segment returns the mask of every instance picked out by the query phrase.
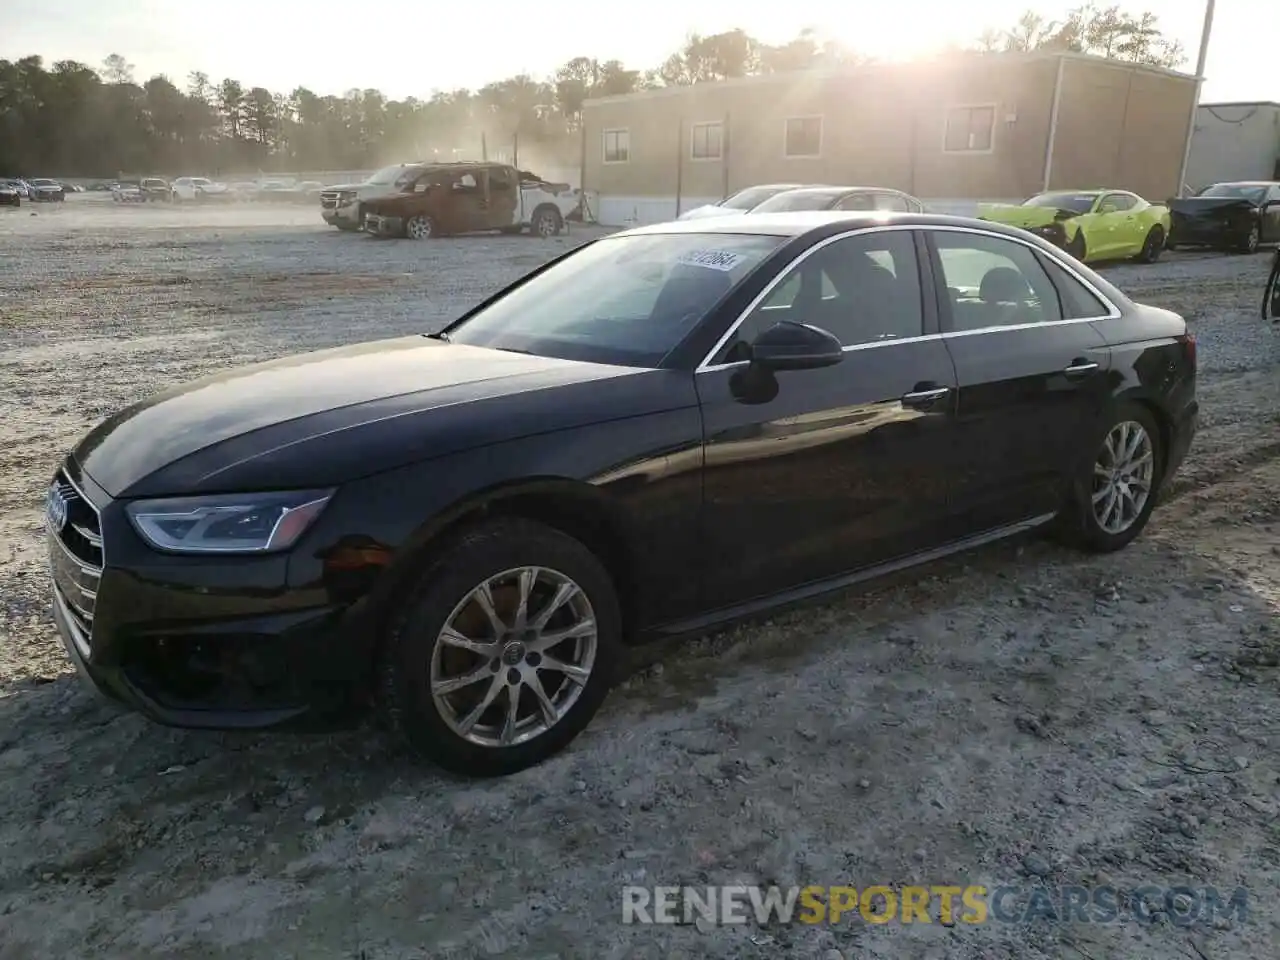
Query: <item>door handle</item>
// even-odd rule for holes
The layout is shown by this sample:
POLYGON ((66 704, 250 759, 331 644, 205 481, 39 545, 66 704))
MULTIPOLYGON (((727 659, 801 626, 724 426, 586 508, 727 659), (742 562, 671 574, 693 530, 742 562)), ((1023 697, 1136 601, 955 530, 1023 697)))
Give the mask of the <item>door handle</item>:
POLYGON ((1079 377, 1091 374, 1099 370, 1099 363, 1082 359, 1076 359, 1062 371, 1067 377, 1079 377))
POLYGON ((905 394, 901 397, 901 403, 905 406, 920 408, 928 408, 950 392, 950 388, 945 386, 940 387, 926 388, 912 391, 905 394))

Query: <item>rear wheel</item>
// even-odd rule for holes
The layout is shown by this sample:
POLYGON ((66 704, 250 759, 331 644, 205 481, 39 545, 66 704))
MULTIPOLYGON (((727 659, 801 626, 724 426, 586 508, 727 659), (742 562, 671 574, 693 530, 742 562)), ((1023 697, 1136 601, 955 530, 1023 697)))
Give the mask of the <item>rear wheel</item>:
POLYGON ((1070 501, 1059 519, 1060 529, 1068 543, 1092 552, 1110 552, 1121 549, 1138 536, 1145 527, 1155 506, 1161 481, 1162 450, 1159 428, 1152 413, 1142 405, 1126 401, 1120 405, 1097 436, 1087 457, 1088 462, 1079 469, 1071 490, 1070 501))
POLYGON ((537 764, 562 750, 586 727, 608 694, 621 649, 621 616, 613 584, 605 567, 582 543, 555 529, 532 521, 502 519, 471 528, 425 567, 393 622, 380 670, 380 706, 390 726, 416 754, 456 773, 475 776, 506 775, 537 764))
POLYGON ((545 205, 536 209, 531 222, 531 232, 536 236, 547 238, 559 235, 563 227, 563 220, 559 210, 554 207, 545 205))
POLYGON ((1241 251, 1247 254, 1255 254, 1258 250, 1260 243, 1260 230, 1259 225, 1254 224, 1244 239, 1240 246, 1241 251))
POLYGON ((1137 259, 1140 263, 1155 263, 1159 258, 1165 246, 1165 234, 1162 226, 1156 224, 1148 233, 1137 259))

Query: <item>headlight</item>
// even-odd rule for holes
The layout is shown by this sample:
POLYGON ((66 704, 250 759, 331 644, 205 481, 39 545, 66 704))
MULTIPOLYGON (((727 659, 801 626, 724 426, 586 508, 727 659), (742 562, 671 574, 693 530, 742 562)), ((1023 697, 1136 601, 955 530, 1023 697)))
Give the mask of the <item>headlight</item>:
POLYGON ((126 512, 138 533, 151 545, 161 550, 180 553, 273 553, 289 549, 314 522, 333 495, 334 490, 313 490, 134 501, 126 506, 126 512))

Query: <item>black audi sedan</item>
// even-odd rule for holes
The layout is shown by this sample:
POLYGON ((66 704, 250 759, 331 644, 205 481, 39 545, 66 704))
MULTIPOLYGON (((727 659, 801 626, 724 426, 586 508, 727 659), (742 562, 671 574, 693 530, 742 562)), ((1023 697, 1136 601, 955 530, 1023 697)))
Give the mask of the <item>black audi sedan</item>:
POLYGON ((46 507, 56 621, 72 661, 97 689, 166 725, 252 729, 347 718, 373 706, 417 753, 455 771, 490 776, 529 767, 567 746, 600 707, 630 643, 694 633, 1023 531, 1045 527, 1089 551, 1116 551, 1138 535, 1190 445, 1197 421, 1195 340, 1178 314, 1134 302, 1097 274, 1031 234, 987 222, 944 216, 807 213, 739 216, 637 228, 592 241, 533 271, 436 333, 354 345, 261 363, 175 387, 110 417, 74 447, 51 481, 46 507))

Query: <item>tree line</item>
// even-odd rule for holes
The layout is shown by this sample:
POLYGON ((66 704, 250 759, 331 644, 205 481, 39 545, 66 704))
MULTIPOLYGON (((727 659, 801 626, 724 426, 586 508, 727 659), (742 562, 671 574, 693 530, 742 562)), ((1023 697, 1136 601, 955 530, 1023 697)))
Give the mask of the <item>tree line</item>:
MULTIPOLYGON (((46 67, 40 55, 0 61, 0 176, 108 177, 124 173, 195 173, 219 175, 260 171, 365 169, 400 157, 479 157, 482 134, 491 150, 517 141, 544 161, 576 164, 583 103, 589 98, 752 75, 865 63, 873 59, 807 29, 788 42, 770 46, 737 29, 713 35, 689 35, 681 47, 652 70, 634 70, 617 61, 575 56, 544 80, 523 73, 479 88, 436 91, 427 98, 390 99, 376 89, 351 89, 341 96, 322 95, 300 86, 285 94, 228 78, 215 82, 203 72, 191 72, 182 88, 162 74, 138 83, 133 66, 120 54, 110 55, 99 68, 67 59, 46 67)), ((1090 53, 1125 61, 1177 67, 1186 60, 1180 45, 1163 36, 1154 13, 1133 14, 1089 3, 1056 22, 1029 10, 1007 29, 985 31, 971 44, 944 51, 951 55, 1058 50, 1090 53)))

